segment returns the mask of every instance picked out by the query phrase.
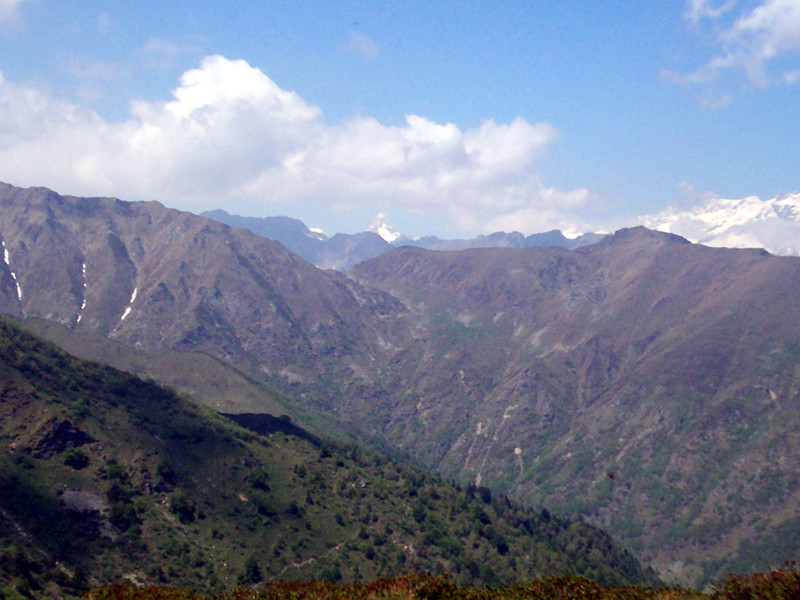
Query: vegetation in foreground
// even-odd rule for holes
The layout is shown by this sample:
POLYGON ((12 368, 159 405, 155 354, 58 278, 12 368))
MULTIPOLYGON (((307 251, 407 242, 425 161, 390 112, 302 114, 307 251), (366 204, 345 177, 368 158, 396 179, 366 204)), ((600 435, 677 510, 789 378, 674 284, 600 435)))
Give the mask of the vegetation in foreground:
POLYGON ((602 532, 585 524, 565 522, 545 512, 524 509, 482 487, 459 487, 375 454, 325 443, 279 420, 269 435, 258 435, 161 387, 107 367, 78 360, 0 318, 0 587, 7 597, 58 598, 78 595, 90 588, 121 582, 191 587, 209 594, 246 584, 293 580, 364 581, 413 570, 446 575, 459 584, 499 585, 555 573, 582 575, 607 583, 653 583, 656 577, 602 532))
POLYGON ((213 597, 197 594, 193 590, 159 587, 113 586, 93 590, 84 595, 87 600, 213 600, 472 600, 728 600, 792 600, 800 598, 800 571, 793 568, 750 575, 730 575, 710 593, 682 588, 658 588, 642 586, 605 586, 580 576, 547 576, 531 582, 493 588, 482 588, 458 585, 446 578, 415 575, 375 580, 369 583, 336 584, 328 582, 284 583, 272 584, 264 589, 240 588, 213 597))

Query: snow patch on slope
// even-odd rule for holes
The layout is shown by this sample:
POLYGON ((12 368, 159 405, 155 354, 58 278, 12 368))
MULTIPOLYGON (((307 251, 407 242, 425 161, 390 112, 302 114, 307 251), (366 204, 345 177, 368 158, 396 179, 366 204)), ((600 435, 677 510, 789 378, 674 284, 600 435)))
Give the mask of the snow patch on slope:
POLYGON ((83 261, 81 270, 82 274, 83 286, 83 296, 81 305, 77 316, 76 323, 80 323, 82 319, 83 314, 86 304, 86 290, 87 286, 86 281, 86 263, 83 261))
POLYGON ((322 241, 329 239, 327 235, 323 229, 314 227, 309 227, 306 235, 308 237, 322 241))
POLYGON ((128 305, 121 317, 120 321, 124 321, 125 319, 130 313, 132 309, 132 305, 136 299, 138 288, 135 287, 134 289, 128 305))
POLYGON ((4 262, 9 269, 12 278, 15 283, 18 299, 21 303, 22 300, 22 292, 20 284, 14 271, 11 267, 10 262, 10 254, 8 250, 5 245, 4 241, 0 241, 3 251, 3 258, 4 262))

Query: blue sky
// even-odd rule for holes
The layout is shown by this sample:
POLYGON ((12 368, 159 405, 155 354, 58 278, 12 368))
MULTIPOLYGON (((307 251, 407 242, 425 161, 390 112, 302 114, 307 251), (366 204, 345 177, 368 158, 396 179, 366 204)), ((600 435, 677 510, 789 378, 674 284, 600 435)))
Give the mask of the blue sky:
POLYGON ((20 186, 45 185, 62 193, 117 196, 128 200, 155 199, 169 206, 199 212, 213 207, 255 216, 288 214, 327 231, 360 232, 381 211, 405 234, 452 237, 515 229, 528 233, 557 227, 572 232, 623 225, 672 205, 688 206, 710 196, 768 198, 800 190, 800 0, 649 2, 337 2, 249 2, 0 0, 0 180, 20 186))

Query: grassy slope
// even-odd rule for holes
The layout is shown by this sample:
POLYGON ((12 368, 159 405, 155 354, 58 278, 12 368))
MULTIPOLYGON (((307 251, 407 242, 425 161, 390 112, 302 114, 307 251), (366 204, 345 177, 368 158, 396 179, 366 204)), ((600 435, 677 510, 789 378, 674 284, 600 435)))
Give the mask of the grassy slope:
POLYGON ((69 353, 81 359, 97 362, 168 387, 220 412, 245 413, 264 413, 276 416, 287 415, 295 422, 339 440, 348 440, 349 436, 337 425, 302 408, 297 401, 261 382, 255 381, 220 360, 203 353, 171 351, 156 353, 145 352, 91 331, 76 331, 48 320, 33 318, 20 322, 21 326, 54 343, 69 353))
POLYGON ((297 436, 275 433, 266 438, 247 432, 206 408, 187 402, 168 390, 107 367, 75 359, 4 320, 0 322, 0 568, 1 584, 42 597, 66 590, 119 581, 177 584, 209 589, 245 582, 316 578, 356 580, 416 570, 448 574, 460 582, 498 583, 530 578, 543 573, 582 573, 606 582, 643 581, 653 578, 630 555, 614 546, 606 535, 580 523, 567 523, 519 508, 478 488, 461 489, 377 456, 356 450, 323 445, 297 436), (95 512, 66 511, 64 504, 95 507, 95 512))

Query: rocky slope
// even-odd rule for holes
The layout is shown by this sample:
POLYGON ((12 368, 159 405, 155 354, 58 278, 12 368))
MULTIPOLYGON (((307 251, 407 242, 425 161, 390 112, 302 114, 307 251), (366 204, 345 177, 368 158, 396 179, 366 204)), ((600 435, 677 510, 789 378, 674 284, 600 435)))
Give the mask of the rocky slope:
POLYGON ((96 332, 146 351, 185 350, 203 352, 227 362, 251 376, 298 383, 328 377, 344 383, 369 371, 378 356, 387 357, 408 344, 412 334, 403 305, 387 294, 360 286, 340 273, 320 271, 274 241, 188 213, 168 209, 157 203, 130 203, 108 198, 78 198, 63 196, 42 188, 22 189, 2 184, 0 188, 0 233, 5 259, 0 265, 0 311, 18 317, 49 319, 75 330, 96 332))
POLYGON ((475 480, 603 525, 653 561, 663 576, 702 583, 730 568, 762 567, 796 557, 795 516, 800 498, 800 481, 791 465, 800 465, 797 448, 800 311, 800 261, 756 251, 713 249, 690 244, 683 239, 639 228, 621 231, 598 244, 575 251, 548 250, 435 253, 406 249, 357 266, 354 277, 392 293, 419 310, 438 346, 415 366, 405 412, 393 414, 385 428, 395 444, 420 449, 419 454, 448 475, 475 480))
POLYGON ((57 320, 78 333, 86 329, 151 352, 172 349, 205 352, 268 384, 364 440, 372 440, 460 481, 490 486, 531 505, 542 506, 604 526, 676 582, 701 584, 730 570, 758 570, 800 557, 800 498, 797 384, 800 361, 800 260, 759 251, 708 248, 642 228, 621 231, 596 244, 573 250, 553 247, 474 249, 451 253, 401 247, 357 266, 350 275, 320 271, 276 244, 251 233, 157 205, 62 197, 43 189, 25 190, 6 186, 0 190, 0 234, 8 254, 0 270, 0 309, 13 315, 57 320))

